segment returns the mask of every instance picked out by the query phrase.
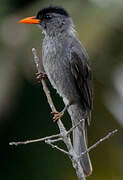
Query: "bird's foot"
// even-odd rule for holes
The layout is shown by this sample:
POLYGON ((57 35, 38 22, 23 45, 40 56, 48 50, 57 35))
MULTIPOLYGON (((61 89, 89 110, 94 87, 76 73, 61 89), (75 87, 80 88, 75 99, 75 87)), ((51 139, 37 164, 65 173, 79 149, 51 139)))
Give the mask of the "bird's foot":
POLYGON ((63 110, 61 112, 55 111, 50 113, 54 115, 53 119, 54 121, 55 122, 60 119, 61 119, 67 109, 71 104, 69 102, 69 104, 65 106, 63 110))
POLYGON ((41 72, 36 74, 37 76, 37 78, 39 82, 44 79, 47 79, 47 74, 45 72, 41 72))
POLYGON ((55 122, 60 119, 61 119, 64 114, 64 111, 58 112, 59 111, 55 111, 50 113, 54 115, 53 120, 55 122))

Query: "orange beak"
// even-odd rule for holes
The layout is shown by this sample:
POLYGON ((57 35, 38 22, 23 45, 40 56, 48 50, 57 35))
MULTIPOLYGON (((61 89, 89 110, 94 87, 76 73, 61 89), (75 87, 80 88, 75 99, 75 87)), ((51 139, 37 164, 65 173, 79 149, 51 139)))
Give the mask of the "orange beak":
POLYGON ((37 20, 35 16, 31 17, 28 17, 23 19, 17 22, 21 23, 34 24, 39 24, 40 22, 40 20, 38 18, 37 20))

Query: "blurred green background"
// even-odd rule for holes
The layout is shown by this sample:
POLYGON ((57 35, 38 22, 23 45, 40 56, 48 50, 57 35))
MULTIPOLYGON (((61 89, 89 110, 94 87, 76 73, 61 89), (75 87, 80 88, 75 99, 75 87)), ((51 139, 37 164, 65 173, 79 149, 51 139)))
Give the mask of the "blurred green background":
MULTIPOLYGON (((41 31, 34 25, 18 24, 17 21, 22 18, 35 15, 39 9, 50 4, 63 6, 71 15, 76 26, 79 38, 86 48, 91 60, 94 77, 94 107, 92 117, 91 125, 88 130, 89 145, 93 144, 100 138, 104 136, 110 131, 116 128, 119 130, 117 135, 114 136, 100 145, 90 153, 93 166, 93 174, 87 179, 94 180, 123 180, 123 91, 123 0, 45 0, 29 0, 25 1, 19 0, 1 0, 0 3, 0 140, 0 180, 7 180, 77 180, 76 174, 68 158, 62 153, 50 148, 47 144, 41 143, 17 146, 17 147, 7 145, 12 141, 21 141, 38 138, 57 133, 58 131, 57 125, 52 122, 52 116, 50 113, 50 109, 43 91, 41 85, 37 83, 35 76, 36 71, 31 50, 34 46, 38 51, 41 56, 41 42, 43 38, 41 31)), ((62 101, 56 93, 48 83, 50 89, 56 106, 58 110, 62 110, 63 106, 62 101)), ((71 125, 70 120, 66 112, 63 121, 68 129, 71 125)))

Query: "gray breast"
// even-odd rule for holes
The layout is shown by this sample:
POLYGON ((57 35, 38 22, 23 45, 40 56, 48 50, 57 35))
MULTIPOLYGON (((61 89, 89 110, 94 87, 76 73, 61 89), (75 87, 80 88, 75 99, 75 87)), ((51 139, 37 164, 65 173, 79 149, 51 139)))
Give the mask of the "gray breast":
POLYGON ((50 40, 49 42, 46 38, 43 43, 43 50, 42 54, 43 56, 43 65, 46 73, 52 85, 57 91, 59 95, 66 99, 69 99, 70 96, 73 96, 73 94, 77 94, 75 86, 73 77, 71 71, 69 61, 70 56, 70 52, 69 47, 67 43, 66 44, 60 43, 56 41, 50 40))

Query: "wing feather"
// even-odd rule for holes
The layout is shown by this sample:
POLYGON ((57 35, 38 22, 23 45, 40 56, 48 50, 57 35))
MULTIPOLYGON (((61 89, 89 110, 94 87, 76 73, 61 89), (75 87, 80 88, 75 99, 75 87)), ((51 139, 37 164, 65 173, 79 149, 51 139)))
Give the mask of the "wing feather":
POLYGON ((87 60, 82 57, 82 59, 76 52, 72 52, 71 55, 71 62, 70 60, 71 66, 71 71, 74 77, 76 86, 77 89, 81 99, 81 102, 85 110, 87 111, 88 115, 89 123, 90 121, 91 112, 92 108, 93 100, 93 96, 92 79, 92 75, 90 66, 87 60))

